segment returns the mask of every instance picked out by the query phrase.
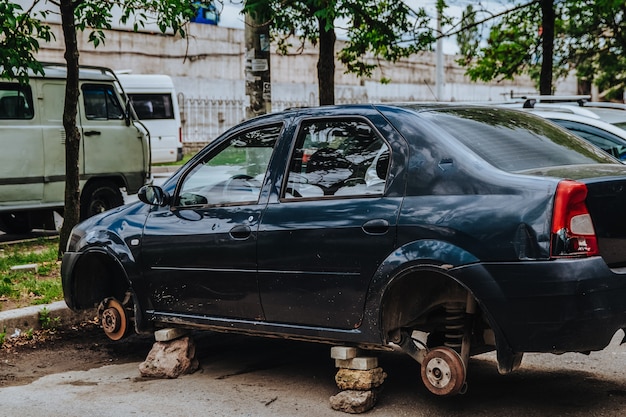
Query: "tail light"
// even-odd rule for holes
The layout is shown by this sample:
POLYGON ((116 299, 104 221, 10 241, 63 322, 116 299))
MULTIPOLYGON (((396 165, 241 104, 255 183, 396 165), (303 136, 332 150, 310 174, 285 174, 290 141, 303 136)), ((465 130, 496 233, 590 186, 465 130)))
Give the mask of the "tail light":
POLYGON ((182 127, 179 127, 179 143, 182 143, 182 127))
POLYGON ((590 214, 587 208, 585 201, 587 194, 587 188, 585 184, 570 180, 564 180, 557 185, 551 229, 551 254, 555 257, 593 256, 599 254, 596 235, 590 214))

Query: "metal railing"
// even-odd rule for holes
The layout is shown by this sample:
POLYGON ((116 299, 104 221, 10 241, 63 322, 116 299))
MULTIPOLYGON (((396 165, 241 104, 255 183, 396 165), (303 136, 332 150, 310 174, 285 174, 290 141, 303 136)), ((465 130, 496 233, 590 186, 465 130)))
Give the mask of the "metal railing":
MULTIPOLYGON (((228 129, 242 122, 246 117, 246 107, 249 99, 226 99, 195 97, 188 97, 180 92, 177 96, 181 115, 182 132, 183 144, 196 146, 210 142, 228 129)), ((277 100, 272 102, 272 111, 277 112, 289 108, 306 107, 311 105, 307 100, 277 100)), ((339 100, 341 104, 363 102, 364 97, 353 97, 349 99, 343 98, 339 100)))

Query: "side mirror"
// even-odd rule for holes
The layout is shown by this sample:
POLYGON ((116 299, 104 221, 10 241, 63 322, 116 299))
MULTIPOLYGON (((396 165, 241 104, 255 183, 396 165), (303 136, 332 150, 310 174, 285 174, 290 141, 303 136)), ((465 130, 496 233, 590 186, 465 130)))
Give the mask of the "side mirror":
POLYGON ((149 205, 162 207, 167 205, 170 201, 170 197, 168 193, 158 186, 152 185, 143 185, 138 192, 138 199, 143 202, 149 205))

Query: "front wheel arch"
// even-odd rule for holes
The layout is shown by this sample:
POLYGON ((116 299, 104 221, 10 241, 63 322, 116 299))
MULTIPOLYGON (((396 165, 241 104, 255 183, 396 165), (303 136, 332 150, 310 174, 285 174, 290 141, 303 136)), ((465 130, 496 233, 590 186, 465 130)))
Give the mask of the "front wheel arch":
POLYGON ((74 268, 71 284, 71 291, 73 295, 73 303, 76 309, 86 309, 96 307, 105 299, 111 297, 122 301, 130 287, 129 281, 121 265, 115 260, 110 257, 107 253, 98 251, 85 252, 74 268))

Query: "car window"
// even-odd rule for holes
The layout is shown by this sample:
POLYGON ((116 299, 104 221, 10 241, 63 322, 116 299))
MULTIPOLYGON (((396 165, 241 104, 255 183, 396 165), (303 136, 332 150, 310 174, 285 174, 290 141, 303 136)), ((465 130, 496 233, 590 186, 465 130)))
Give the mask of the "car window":
POLYGON ((566 120, 554 119, 552 121, 564 127, 598 147, 615 157, 621 160, 626 159, 626 140, 623 139, 609 132, 604 131, 598 128, 581 123, 566 120))
POLYGON ((0 83, 0 119, 32 119, 34 115, 33 108, 32 92, 30 86, 21 86, 15 83, 0 83))
POLYGON ((172 99, 172 95, 169 93, 162 93, 140 94, 133 93, 128 95, 136 112, 140 120, 165 119, 174 119, 174 113, 172 99))
POLYGON ((286 184, 282 194, 283 198, 292 199, 311 197, 382 194, 384 191, 389 163, 389 147, 369 124, 360 120, 318 120, 304 122, 300 128, 290 162, 286 184))
POLYGON ((502 109, 484 108, 480 113, 470 109, 452 108, 420 113, 430 119, 452 136, 493 166, 509 172, 518 172, 539 168, 572 165, 602 163, 616 163, 613 159, 600 150, 572 134, 568 133, 539 117, 529 117, 522 112, 502 109))
POLYGON ((282 129, 282 125, 276 125, 241 133, 224 142, 222 146, 215 152, 211 152, 206 158, 202 160, 185 176, 180 188, 176 201, 176 205, 183 206, 192 206, 217 205, 239 203, 257 203, 262 185, 273 150, 282 129))
POLYGON ((112 85, 92 85, 86 84, 81 87, 83 97, 86 116, 88 120, 122 119, 124 113, 114 89, 112 85))

